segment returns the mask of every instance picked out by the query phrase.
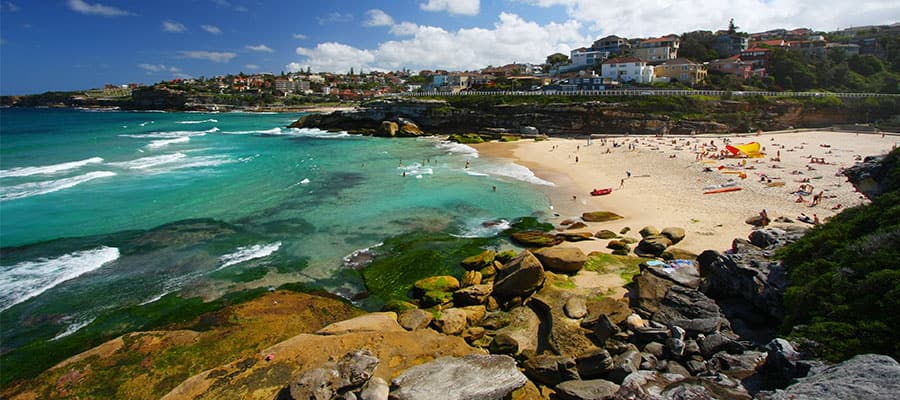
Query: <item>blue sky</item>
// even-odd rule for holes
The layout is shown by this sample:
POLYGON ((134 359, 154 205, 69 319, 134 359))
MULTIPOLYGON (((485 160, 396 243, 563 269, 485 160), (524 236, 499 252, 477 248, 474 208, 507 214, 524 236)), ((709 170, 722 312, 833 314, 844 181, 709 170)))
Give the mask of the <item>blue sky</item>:
POLYGON ((547 55, 587 45, 608 33, 629 37, 646 37, 702 29, 724 29, 731 17, 745 31, 803 27, 825 30, 872 24, 888 24, 900 21, 900 2, 876 0, 851 2, 831 0, 733 0, 728 2, 640 0, 610 3, 597 0, 411 0, 382 1, 346 0, 320 1, 215 0, 0 0, 0 94, 25 94, 56 90, 76 90, 131 82, 152 83, 177 77, 213 76, 223 74, 304 70, 340 72, 365 70, 432 69, 468 70, 514 62, 542 62, 547 55))

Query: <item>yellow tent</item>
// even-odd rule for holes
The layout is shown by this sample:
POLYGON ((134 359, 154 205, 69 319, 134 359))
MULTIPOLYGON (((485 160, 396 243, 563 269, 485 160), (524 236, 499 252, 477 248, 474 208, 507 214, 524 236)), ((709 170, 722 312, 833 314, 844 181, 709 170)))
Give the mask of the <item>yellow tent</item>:
POLYGON ((760 144, 757 142, 751 142, 746 144, 730 145, 726 145, 726 149, 736 156, 741 156, 753 158, 760 158, 765 156, 765 154, 760 152, 760 144))

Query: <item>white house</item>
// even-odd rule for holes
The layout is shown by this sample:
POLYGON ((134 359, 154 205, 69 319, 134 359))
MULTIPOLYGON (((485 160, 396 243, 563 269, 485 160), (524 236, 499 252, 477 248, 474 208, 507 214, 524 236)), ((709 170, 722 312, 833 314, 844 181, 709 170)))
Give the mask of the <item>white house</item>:
POLYGON ((570 52, 570 61, 573 66, 592 66, 597 64, 608 58, 611 52, 593 50, 583 47, 581 48, 575 49, 570 52))
POLYGON ((601 64, 601 77, 608 78, 616 81, 623 82, 649 83, 654 80, 654 68, 641 59, 634 57, 619 57, 621 58, 608 59, 601 64))

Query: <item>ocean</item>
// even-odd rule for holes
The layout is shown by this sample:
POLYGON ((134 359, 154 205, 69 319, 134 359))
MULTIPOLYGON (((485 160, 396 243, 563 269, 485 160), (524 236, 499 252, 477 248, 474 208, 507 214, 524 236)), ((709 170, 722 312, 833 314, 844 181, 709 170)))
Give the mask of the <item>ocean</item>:
POLYGON ((125 309, 152 304, 163 299, 200 297, 207 301, 244 289, 273 287, 290 282, 302 282, 348 298, 360 298, 366 287, 359 274, 345 273, 369 259, 367 249, 377 249, 385 240, 414 232, 442 232, 459 238, 494 236, 515 218, 550 212, 551 204, 538 187, 549 184, 511 161, 482 159, 473 148, 432 138, 385 139, 285 127, 303 114, 109 112, 63 109, 1 109, 0 114, 0 326, 3 353, 36 343, 60 340, 125 309))

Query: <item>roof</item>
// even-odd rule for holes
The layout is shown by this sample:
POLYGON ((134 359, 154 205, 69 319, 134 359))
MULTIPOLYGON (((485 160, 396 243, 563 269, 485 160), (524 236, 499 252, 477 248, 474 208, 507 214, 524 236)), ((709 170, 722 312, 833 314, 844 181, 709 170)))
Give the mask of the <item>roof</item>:
POLYGON ((677 40, 677 37, 671 37, 671 35, 667 36, 656 38, 642 40, 641 43, 654 43, 670 41, 677 40))
POLYGON ((769 52, 770 50, 771 49, 755 47, 754 48, 750 48, 746 50, 742 51, 742 53, 747 52, 769 52))
POLYGON ((692 65, 699 65, 699 63, 697 63, 689 59, 681 57, 679 57, 674 59, 665 61, 662 65, 685 65, 683 64, 692 65))
POLYGON ((641 58, 633 57, 618 57, 620 58, 609 59, 602 62, 601 64, 609 64, 624 63, 637 62, 644 63, 646 62, 640 59, 641 58))
POLYGON ((777 47, 786 46, 788 44, 782 39, 776 39, 772 40, 768 40, 755 42, 755 46, 764 45, 773 46, 777 47))

